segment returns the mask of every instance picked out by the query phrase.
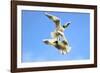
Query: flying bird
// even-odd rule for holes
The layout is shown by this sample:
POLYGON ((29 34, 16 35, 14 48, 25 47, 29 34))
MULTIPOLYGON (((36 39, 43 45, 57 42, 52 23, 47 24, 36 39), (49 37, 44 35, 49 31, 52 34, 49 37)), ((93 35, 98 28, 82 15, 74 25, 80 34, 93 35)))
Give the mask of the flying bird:
POLYGON ((62 25, 61 24, 60 19, 57 17, 53 15, 46 13, 45 14, 49 19, 53 21, 56 27, 54 31, 55 32, 51 32, 51 37, 54 39, 59 39, 58 36, 60 36, 64 39, 62 40, 66 40, 67 41, 65 37, 64 32, 65 28, 67 28, 70 24, 72 22, 67 22, 66 24, 62 25))
POLYGON ((56 27, 54 31, 50 33, 52 34, 51 35, 52 39, 45 39, 42 41, 46 44, 51 45, 55 47, 63 54, 65 54, 69 52, 71 48, 69 45, 69 44, 64 34, 65 27, 66 29, 70 24, 70 22, 67 23, 63 25, 61 25, 60 19, 57 17, 53 15, 46 13, 45 14, 49 19, 53 21, 56 27))
POLYGON ((61 54, 64 54, 62 55, 69 53, 71 49, 72 48, 68 45, 69 44, 65 42, 67 41, 62 40, 64 41, 56 41, 53 39, 46 39, 44 40, 43 40, 45 44, 53 46, 57 48, 61 54))

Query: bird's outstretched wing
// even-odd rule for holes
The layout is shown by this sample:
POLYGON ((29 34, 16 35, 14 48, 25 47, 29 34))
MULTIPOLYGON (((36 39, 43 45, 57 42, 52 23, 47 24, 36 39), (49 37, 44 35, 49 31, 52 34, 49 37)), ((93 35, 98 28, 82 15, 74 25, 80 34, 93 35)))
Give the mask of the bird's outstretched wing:
POLYGON ((60 19, 57 17, 53 15, 49 14, 45 12, 45 15, 50 19, 56 24, 56 29, 59 25, 60 27, 60 19))
POLYGON ((72 22, 68 22, 62 26, 64 27, 62 28, 67 28, 71 23, 72 22))

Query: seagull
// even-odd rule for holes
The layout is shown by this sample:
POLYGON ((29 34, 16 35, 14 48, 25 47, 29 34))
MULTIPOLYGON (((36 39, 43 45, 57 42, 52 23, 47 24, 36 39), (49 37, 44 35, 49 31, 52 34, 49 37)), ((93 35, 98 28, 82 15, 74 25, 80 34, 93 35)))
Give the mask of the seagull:
POLYGON ((65 27, 66 29, 70 24, 72 22, 69 22, 63 25, 61 25, 60 20, 59 18, 53 15, 49 14, 46 12, 45 14, 49 19, 53 21, 56 27, 54 31, 50 33, 52 34, 51 35, 52 39, 45 39, 42 41, 46 44, 51 45, 57 48, 62 54, 66 54, 66 53, 70 52, 71 47, 70 47, 66 38, 64 34, 65 27))
POLYGON ((53 39, 48 39, 43 41, 45 42, 43 43, 56 47, 59 51, 60 53, 64 55, 70 52, 71 48, 71 47, 67 45, 69 44, 65 42, 67 41, 62 40, 64 41, 56 41, 53 39))
POLYGON ((57 17, 46 12, 45 13, 45 14, 49 19, 53 21, 56 26, 56 27, 54 31, 55 32, 51 32, 51 35, 53 39, 59 39, 58 36, 60 36, 64 39, 62 40, 66 40, 68 42, 65 37, 64 32, 65 28, 67 28, 70 24, 72 22, 67 22, 66 24, 62 25, 61 24, 60 19, 57 17))

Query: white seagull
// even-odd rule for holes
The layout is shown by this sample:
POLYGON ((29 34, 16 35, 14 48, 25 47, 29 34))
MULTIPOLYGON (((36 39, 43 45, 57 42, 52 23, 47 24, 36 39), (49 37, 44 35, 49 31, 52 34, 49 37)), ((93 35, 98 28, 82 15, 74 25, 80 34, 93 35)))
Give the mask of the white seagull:
POLYGON ((66 29, 70 24, 70 22, 65 24, 62 26, 60 22, 60 19, 57 17, 53 15, 46 13, 45 14, 49 19, 53 21, 56 26, 55 30, 52 32, 51 31, 51 35, 52 39, 47 39, 43 40, 44 43, 54 46, 59 49, 62 54, 65 54, 70 51, 68 50, 71 49, 69 46, 68 42, 64 34, 65 27, 66 29))
POLYGON ((56 26, 55 30, 53 31, 55 32, 51 32, 51 35, 53 39, 58 39, 58 36, 60 36, 64 39, 62 40, 66 40, 67 41, 65 37, 64 32, 65 28, 67 28, 70 24, 72 22, 69 22, 65 24, 62 26, 59 18, 53 15, 46 13, 45 14, 46 16, 53 21, 56 26))

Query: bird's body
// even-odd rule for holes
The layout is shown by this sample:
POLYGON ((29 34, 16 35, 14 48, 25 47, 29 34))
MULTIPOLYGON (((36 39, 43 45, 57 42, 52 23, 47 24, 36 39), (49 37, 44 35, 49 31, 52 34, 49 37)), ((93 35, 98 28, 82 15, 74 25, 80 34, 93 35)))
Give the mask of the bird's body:
POLYGON ((50 45, 54 46, 62 52, 62 54, 65 53, 63 54, 67 53, 67 51, 69 47, 68 41, 67 40, 64 34, 65 27, 66 29, 68 27, 70 23, 68 23, 62 26, 60 22, 60 19, 57 17, 53 15, 46 13, 45 14, 49 19, 53 21, 56 26, 55 30, 52 32, 51 31, 51 35, 52 39, 49 39, 43 40, 44 42, 45 43, 49 45, 50 45), (65 45, 65 43, 66 43, 66 44, 65 45))
POLYGON ((67 43, 68 42, 66 38, 65 37, 64 32, 65 28, 67 28, 68 27, 70 23, 66 23, 66 24, 62 26, 60 22, 60 19, 57 17, 53 15, 46 13, 45 14, 49 19, 53 21, 56 26, 55 30, 52 32, 51 33, 52 38, 54 39, 58 39, 60 35, 63 39, 64 41, 65 39, 67 43))
POLYGON ((71 49, 72 48, 67 45, 69 44, 65 42, 67 41, 57 41, 53 39, 46 39, 48 40, 44 40, 44 43, 55 47, 61 52, 59 53, 65 54, 70 52, 71 49))

